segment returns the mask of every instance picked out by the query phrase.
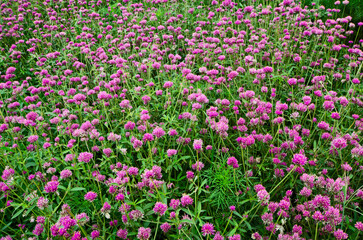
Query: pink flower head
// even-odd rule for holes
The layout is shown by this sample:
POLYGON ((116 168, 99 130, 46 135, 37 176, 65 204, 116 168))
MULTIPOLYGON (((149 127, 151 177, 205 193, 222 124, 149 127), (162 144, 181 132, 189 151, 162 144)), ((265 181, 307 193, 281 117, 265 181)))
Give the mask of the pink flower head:
POLYGON ((79 162, 83 162, 87 163, 91 161, 90 160, 93 158, 93 154, 88 152, 83 152, 79 154, 78 160, 79 162))
POLYGON ((261 200, 262 204, 263 205, 267 205, 267 204, 269 201, 270 197, 269 193, 265 190, 262 190, 258 192, 257 195, 260 202, 261 200))
POLYGON ((165 213, 167 209, 167 205, 160 202, 157 202, 154 207, 153 211, 161 216, 163 216, 165 213))
POLYGON ((49 200, 45 198, 41 197, 40 197, 37 202, 37 205, 40 210, 42 210, 47 207, 48 207, 49 200))
POLYGON ((7 68, 7 69, 5 73, 8 75, 9 74, 13 74, 15 72, 16 68, 14 67, 11 67, 7 68))
POLYGON ((119 229, 116 234, 117 236, 118 237, 122 239, 127 239, 128 232, 127 229, 119 229))
POLYGON ((336 119, 334 120, 339 120, 340 118, 340 114, 338 112, 334 112, 331 114, 331 118, 336 119))
POLYGON ((196 162, 196 163, 192 165, 193 170, 200 171, 204 168, 204 163, 199 161, 196 162))
POLYGON ((190 171, 187 171, 186 174, 187 179, 190 180, 194 178, 194 172, 190 171))
POLYGON ((95 230, 91 232, 91 238, 94 239, 98 238, 100 236, 100 232, 97 230, 95 230))
POLYGON ((85 194, 84 199, 88 201, 93 202, 97 197, 97 193, 93 192, 89 192, 85 194))
POLYGON ((291 78, 288 80, 288 84, 291 85, 296 85, 297 83, 297 79, 295 78, 291 78))
POLYGON ((169 223, 165 222, 166 223, 163 223, 160 227, 164 233, 166 233, 171 229, 171 225, 169 223))
POLYGON ((112 99, 112 95, 107 93, 108 92, 103 91, 98 94, 98 99, 103 100, 107 100, 112 99))
POLYGON ((156 127, 153 131, 153 133, 152 133, 155 137, 160 138, 165 135, 165 131, 160 127, 156 127))
POLYGON ((111 157, 110 156, 112 153, 112 149, 108 148, 107 148, 103 150, 103 152, 107 157, 111 157))
POLYGON ((140 227, 138 230, 137 238, 140 240, 146 240, 150 238, 151 234, 151 229, 149 228, 140 227))
POLYGON ((154 136, 153 135, 149 133, 145 133, 143 137, 143 141, 146 142, 153 141, 154 140, 154 136))
POLYGON ((227 161, 227 165, 232 166, 234 168, 238 168, 239 166, 237 159, 234 157, 229 157, 227 161))
POLYGON ((28 137, 28 141, 29 143, 33 143, 37 141, 39 137, 37 136, 39 135, 32 135, 28 137))
POLYGON ((359 231, 363 231, 363 223, 362 222, 358 222, 354 225, 359 231))
POLYGON ((178 132, 174 129, 170 129, 168 133, 170 136, 174 136, 178 135, 178 132))
POLYGON ((203 142, 201 139, 195 139, 193 144, 193 148, 198 151, 201 150, 202 150, 203 142))
POLYGON ((337 149, 343 149, 347 147, 347 142, 344 138, 338 137, 334 139, 333 140, 331 143, 332 146, 337 149))
POLYGON ((168 81, 164 83, 163 87, 165 88, 169 88, 173 86, 173 82, 169 81, 168 81))
POLYGON ((171 207, 175 210, 179 207, 180 203, 181 202, 177 199, 173 199, 170 201, 170 205, 169 203, 170 207, 171 207))
POLYGON ((344 230, 339 229, 335 231, 334 232, 334 237, 338 240, 348 239, 348 234, 343 231, 344 230))
POLYGON ((352 170, 352 168, 347 162, 341 165, 341 166, 343 170, 348 172, 352 170))
POLYGON ((15 174, 15 170, 11 168, 8 168, 4 170, 2 176, 1 176, 4 181, 5 179, 5 181, 9 179, 15 174))
POLYGON ((71 170, 67 169, 63 170, 60 172, 60 175, 61 179, 65 179, 72 176, 72 174, 71 170))
POLYGON ((132 109, 132 105, 131 107, 130 102, 129 100, 122 100, 120 104, 119 105, 121 108, 126 109, 132 109))
POLYGON ((238 76, 238 72, 234 71, 230 72, 230 74, 229 72, 228 77, 233 79, 234 78, 238 76))
POLYGON ((144 96, 140 99, 143 101, 144 105, 148 104, 151 100, 151 99, 152 98, 147 95, 144 96))
POLYGON ((173 149, 168 149, 167 152, 167 156, 170 157, 171 157, 177 154, 177 150, 173 149))
POLYGON ((292 161, 293 163, 298 165, 303 166, 307 163, 307 157, 306 157, 302 154, 294 154, 292 161))
POLYGON ((188 195, 184 195, 181 199, 181 203, 183 207, 190 205, 194 204, 193 203, 193 199, 188 195))
POLYGON ((52 181, 48 182, 44 188, 45 192, 49 193, 52 192, 56 192, 58 188, 59 182, 57 181, 52 181))
POLYGON ((201 229, 202 233, 203 236, 212 235, 214 235, 215 234, 214 225, 210 223, 205 223, 202 227, 201 229))

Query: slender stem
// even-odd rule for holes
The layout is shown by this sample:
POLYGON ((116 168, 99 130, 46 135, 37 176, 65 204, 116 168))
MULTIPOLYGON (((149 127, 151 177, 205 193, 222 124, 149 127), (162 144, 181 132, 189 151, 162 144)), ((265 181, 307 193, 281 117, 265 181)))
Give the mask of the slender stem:
POLYGON ((237 192, 236 178, 236 170, 234 167, 233 171, 234 179, 235 191, 237 195, 238 190, 237 192))
POLYGON ((159 223, 160 223, 160 217, 159 215, 157 219, 157 223, 156 230, 154 236, 154 240, 155 240, 157 235, 159 223))
POLYGON ((227 229, 227 228, 232 217, 233 212, 232 211, 230 216, 229 216, 227 224, 222 234, 223 235, 227 229))

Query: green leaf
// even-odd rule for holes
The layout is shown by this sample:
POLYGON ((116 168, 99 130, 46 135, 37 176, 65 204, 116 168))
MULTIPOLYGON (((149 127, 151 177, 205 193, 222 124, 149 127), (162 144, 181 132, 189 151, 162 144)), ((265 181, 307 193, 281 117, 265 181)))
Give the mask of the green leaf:
POLYGON ((192 220, 188 219, 184 219, 179 222, 183 223, 187 223, 194 224, 194 222, 192 220))
POLYGON ((3 231, 13 223, 11 222, 9 223, 0 230, 3 231))
POLYGON ((28 215, 36 206, 37 205, 34 205, 30 207, 26 213, 24 217, 28 215))
POLYGON ((248 222, 249 221, 245 221, 246 224, 249 230, 252 231, 252 227, 251 226, 248 222))
POLYGON ((36 166, 36 163, 34 162, 27 162, 29 163, 25 164, 25 167, 28 168, 34 166, 36 166))
POLYGON ((235 228, 227 235, 230 236, 231 236, 236 232, 237 228, 235 228))
POLYGON ((201 219, 206 220, 213 219, 213 217, 209 216, 202 216, 201 219))
POLYGON ((85 188, 81 187, 76 187, 74 188, 73 188, 69 191, 80 191, 87 190, 85 188))
POLYGON ((20 210, 16 213, 13 215, 11 219, 13 219, 20 215, 25 209, 22 209, 20 210))
POLYGON ((137 200, 136 205, 142 204, 141 203, 145 201, 146 201, 146 199, 142 199, 138 201, 137 200))

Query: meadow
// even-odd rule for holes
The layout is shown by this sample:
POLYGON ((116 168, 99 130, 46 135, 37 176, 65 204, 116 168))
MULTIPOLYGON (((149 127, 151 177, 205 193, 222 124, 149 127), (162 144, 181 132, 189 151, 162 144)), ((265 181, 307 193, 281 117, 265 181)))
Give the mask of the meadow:
POLYGON ((97 0, 2 0, 0 7, 0 240, 64 240, 165 239, 254 240, 363 239, 363 221, 363 55, 362 22, 354 18, 353 9, 363 9, 358 1, 334 1, 326 8, 321 1, 275 0, 97 0))

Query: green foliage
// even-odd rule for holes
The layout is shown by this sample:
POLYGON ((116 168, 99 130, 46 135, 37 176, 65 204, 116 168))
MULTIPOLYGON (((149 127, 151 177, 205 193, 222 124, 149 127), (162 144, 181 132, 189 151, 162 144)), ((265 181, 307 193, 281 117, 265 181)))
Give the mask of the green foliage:
MULTIPOLYGON (((318 7, 319 6, 323 6, 327 9, 339 9, 340 11, 337 15, 335 12, 334 16, 341 18, 348 16, 352 16, 352 22, 356 24, 356 26, 359 22, 363 22, 363 1, 361 0, 349 0, 349 4, 345 5, 344 5, 341 0, 339 5, 335 5, 336 0, 302 0, 303 5, 311 7, 311 3, 316 3, 318 7)), ((350 36, 346 41, 358 39, 363 39, 363 29, 361 29, 358 34, 358 35, 355 34, 350 36)))

